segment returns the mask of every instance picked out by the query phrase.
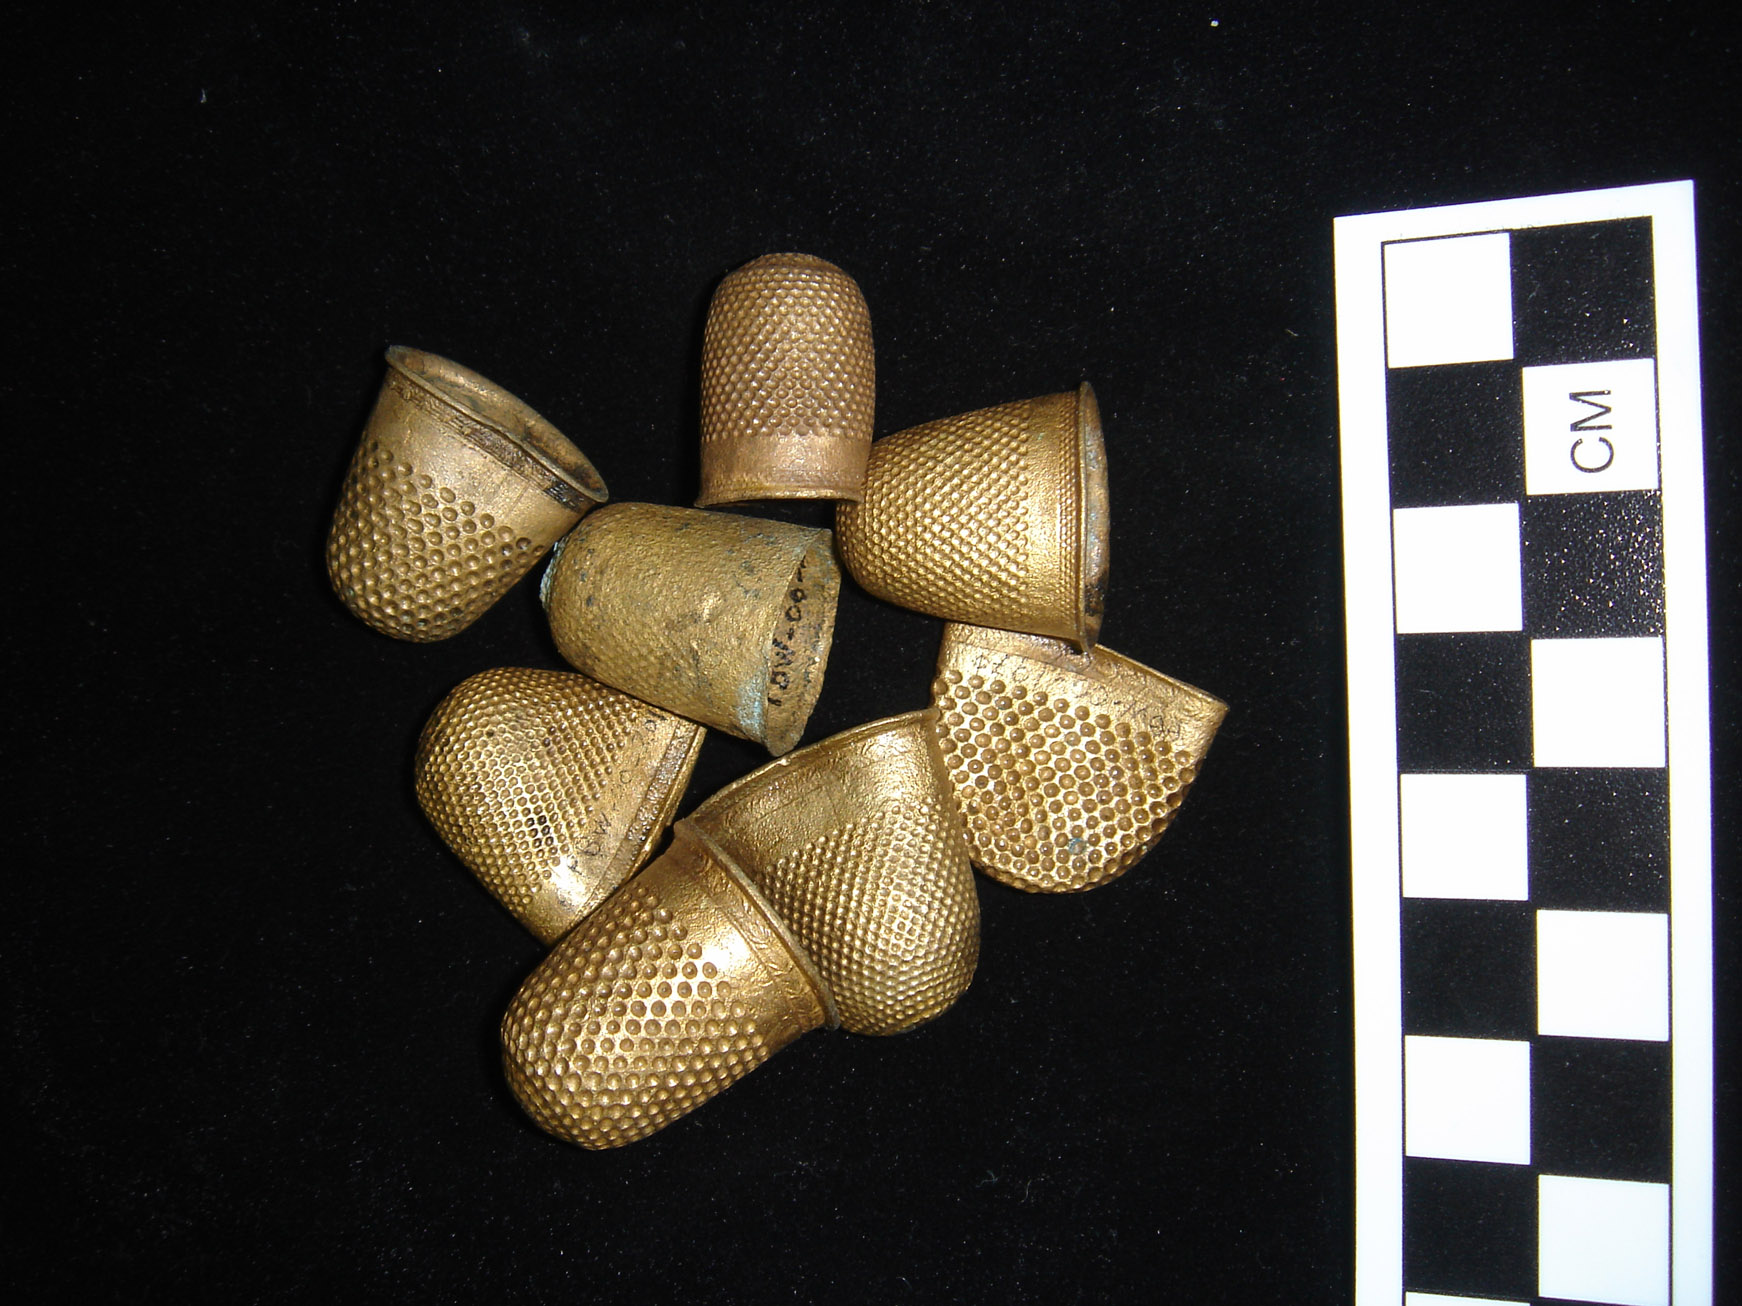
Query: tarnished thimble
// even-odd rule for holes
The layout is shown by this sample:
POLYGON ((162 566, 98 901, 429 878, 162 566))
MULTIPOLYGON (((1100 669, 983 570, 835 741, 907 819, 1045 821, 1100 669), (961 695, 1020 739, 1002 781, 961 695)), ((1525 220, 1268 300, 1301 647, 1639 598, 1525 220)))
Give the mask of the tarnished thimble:
POLYGON ((950 620, 1058 637, 1085 649, 1095 644, 1101 622, 1108 556, 1108 503, 1104 445, 1094 391, 1085 383, 1077 391, 992 407, 898 432, 873 444, 861 503, 837 505, 836 524, 843 559, 854 580, 878 598, 950 620))
POLYGON ((1172 820, 1227 709, 1220 700, 1102 647, 1081 655, 1059 641, 952 623, 945 629, 934 686, 937 738, 952 793, 966 823, 971 857, 992 878, 1029 891, 1064 892, 1093 888, 1120 875, 1149 850, 1172 820))
POLYGON ((345 481, 327 543, 327 566, 336 593, 352 612, 375 629, 396 638, 425 642, 451 637, 478 618, 590 509, 607 498, 606 486, 586 458, 550 423, 516 397, 466 368, 433 354, 398 346, 388 349, 386 378, 345 481))
POLYGON ((760 1065, 788 1043, 820 1025, 837 1023, 827 989, 799 945, 749 881, 693 828, 679 824, 671 847, 571 931, 523 984, 501 1023, 505 1070, 515 1098, 542 1129, 593 1150, 615 1147, 643 1138, 688 1113, 760 1065))
POLYGON ((589 676, 673 712, 783 753, 797 743, 820 691, 834 623, 840 581, 829 531, 736 515, 646 504, 617 504, 590 515, 563 542, 545 575, 543 595, 555 642, 565 659, 589 676))
POLYGON ((875 387, 873 346, 868 308, 856 282, 837 266, 806 254, 782 253, 759 257, 727 276, 715 292, 704 331, 701 389, 701 491, 697 506, 776 498, 859 499, 872 437, 875 387))
POLYGON ((632 874, 662 835, 690 777, 705 729, 576 673, 501 667, 474 675, 453 690, 430 717, 419 742, 415 764, 416 790, 421 807, 441 837, 493 895, 545 943, 555 942, 632 874))
POLYGON ((944 787, 931 741, 935 712, 929 709, 858 726, 776 761, 718 792, 684 821, 700 828, 752 879, 805 946, 835 997, 845 1029, 866 1034, 896 1034, 937 1016, 958 998, 972 979, 979 951, 979 910, 965 834, 944 787))

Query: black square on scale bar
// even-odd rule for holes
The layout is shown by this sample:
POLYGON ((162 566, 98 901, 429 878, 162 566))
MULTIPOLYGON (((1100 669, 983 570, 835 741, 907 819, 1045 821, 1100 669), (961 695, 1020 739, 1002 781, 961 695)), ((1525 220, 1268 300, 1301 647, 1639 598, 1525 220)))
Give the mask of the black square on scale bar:
POLYGON ((1654 635, 1663 633, 1662 527, 1659 495, 1652 491, 1533 496, 1521 502, 1521 523, 1525 626, 1532 637, 1586 637, 1654 635))
POLYGON ((1652 222, 1648 217, 1514 230, 1511 237, 1515 360, 1521 367, 1656 356, 1652 222))
POLYGON ((1521 372, 1511 361, 1395 369, 1387 372, 1387 417, 1393 507, 1406 507, 1488 503, 1518 499, 1523 494, 1523 430, 1521 372))
POLYGON ((1518 770, 1530 766, 1532 758, 1532 719, 1528 644, 1520 632, 1464 634, 1418 634, 1397 636, 1395 657, 1398 761, 1401 772, 1450 772, 1518 770))
POLYGON ((1618 1039, 1540 1038, 1531 1050, 1532 1164, 1542 1172, 1580 1177, 1668 1183, 1671 1176, 1671 1076, 1669 1043, 1618 1039))
POLYGON ((1529 902, 1443 899, 1405 899, 1402 904, 1403 1028, 1406 1035, 1523 1040, 1533 1036, 1536 1026, 1535 911, 1529 902))
POLYGON ((1669 907, 1668 779, 1665 770, 1642 768, 1546 768, 1533 771, 1527 781, 1527 832, 1531 900, 1535 907, 1564 910, 1667 911, 1669 907))
POLYGON ((1537 1177, 1532 1167, 1407 1157, 1404 1166, 1404 1286, 1411 1291, 1532 1301, 1537 1285, 1537 1177))

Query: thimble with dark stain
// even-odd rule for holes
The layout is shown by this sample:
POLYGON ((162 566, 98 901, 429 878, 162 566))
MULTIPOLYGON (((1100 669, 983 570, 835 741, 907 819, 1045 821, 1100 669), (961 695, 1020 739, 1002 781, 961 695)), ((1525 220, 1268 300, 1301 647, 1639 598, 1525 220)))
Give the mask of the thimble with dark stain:
POLYGON ((424 727, 415 760, 416 791, 421 807, 441 837, 490 892, 543 942, 555 942, 639 868, 663 833, 686 787, 705 732, 704 728, 576 673, 502 667, 474 675, 449 693, 424 727))
POLYGON ((701 506, 765 499, 808 498, 859 499, 873 432, 875 371, 869 311, 857 283, 837 266, 806 254, 780 253, 759 257, 725 277, 713 296, 704 332, 701 387, 701 506))
POLYGON ((618 504, 590 515, 563 541, 544 578, 543 597, 558 650, 573 666, 595 679, 702 724, 763 744, 778 756, 797 743, 820 691, 834 624, 840 582, 829 531, 731 514, 645 504, 618 504))
POLYGON ((456 363, 422 351, 396 346, 387 351, 387 376, 345 480, 327 543, 327 568, 337 595, 353 613, 375 629, 397 638, 427 643, 453 636, 477 619, 590 509, 607 498, 607 488, 585 456, 547 420, 510 393, 456 363))
POLYGON ((504 1065, 514 1097, 542 1129, 593 1150, 621 1146, 653 1133, 720 1093, 797 1037, 821 1025, 837 1023, 828 990, 801 947, 751 883, 693 827, 679 823, 672 846, 567 935, 522 986, 501 1023, 504 1065))
POLYGON ((879 598, 950 620, 1057 637, 1084 649, 1094 646, 1101 622, 1108 558, 1108 500, 1104 444, 1094 392, 1086 383, 1076 391, 993 407, 898 432, 872 445, 862 502, 837 505, 836 524, 843 560, 857 583, 879 598))
POLYGON ((1103 647, 1081 654, 1059 641, 953 623, 945 628, 934 686, 937 742, 953 796, 965 820, 972 860, 995 879, 1028 891, 1067 892, 1092 888, 1118 877, 1148 851, 1165 831, 1194 777, 1228 707, 1210 695, 1103 647))
POLYGON ((896 1034, 941 1014, 966 990, 973 976, 979 949, 979 909, 965 833, 947 794, 932 744, 935 712, 929 709, 858 726, 776 761, 718 792, 684 820, 706 833, 753 880, 812 956, 837 1002, 843 1028, 865 1034, 896 1034))

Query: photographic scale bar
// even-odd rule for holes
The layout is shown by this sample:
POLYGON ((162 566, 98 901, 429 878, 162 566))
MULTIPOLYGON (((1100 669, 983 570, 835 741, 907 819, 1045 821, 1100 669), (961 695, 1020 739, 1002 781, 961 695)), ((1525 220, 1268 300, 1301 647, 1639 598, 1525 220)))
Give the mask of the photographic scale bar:
POLYGON ((1431 1306, 1564 1301, 1685 1306, 1712 1301, 1712 881, 1704 512, 1692 188, 1689 181, 1337 218, 1335 243, 1349 700, 1356 1109, 1356 1300, 1359 1306, 1431 1306))

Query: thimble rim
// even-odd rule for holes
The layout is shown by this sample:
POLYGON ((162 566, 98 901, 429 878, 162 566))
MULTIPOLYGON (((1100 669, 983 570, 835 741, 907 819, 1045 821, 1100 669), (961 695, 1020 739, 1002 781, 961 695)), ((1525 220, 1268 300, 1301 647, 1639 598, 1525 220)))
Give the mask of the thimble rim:
POLYGON ((1077 556, 1080 612, 1079 631, 1075 641, 1085 653, 1097 644, 1103 619, 1110 558, 1110 512, 1105 444, 1096 395, 1086 380, 1077 389, 1077 473, 1079 484, 1079 535, 1077 556))
POLYGON ((749 875, 744 872, 733 857, 699 826, 687 817, 672 825, 672 845, 680 839, 693 839, 721 868, 745 894, 749 901, 792 954, 801 971, 814 988, 824 1011, 824 1026, 830 1030, 840 1028, 841 1020, 833 993, 809 952, 749 875))
POLYGON ((699 817, 705 819, 743 794, 756 788, 772 775, 792 770, 830 756, 867 738, 919 726, 927 728, 921 734, 929 733, 930 718, 938 716, 936 706, 927 707, 862 723, 774 759, 718 789, 683 819, 692 823, 699 817))
POLYGON ((1207 691, 1103 645, 1082 651, 1071 649, 1067 642, 1048 637, 959 622, 947 622, 940 644, 938 662, 940 668, 952 643, 975 645, 1053 666, 1057 669, 1082 674, 1089 663, 1096 662, 1168 684, 1200 701, 1208 711, 1215 712, 1218 725, 1229 710, 1229 704, 1207 691), (1050 645, 1055 647, 1019 648, 1017 642, 1050 645), (982 632, 993 637, 990 641, 974 638, 982 632), (1000 640, 1012 647, 999 648, 1000 640))
POLYGON ((393 345, 386 352, 386 362, 407 381, 468 417, 489 427, 592 505, 606 503, 610 495, 602 478, 586 456, 559 428, 514 394, 475 371, 440 355, 410 346, 393 345))

